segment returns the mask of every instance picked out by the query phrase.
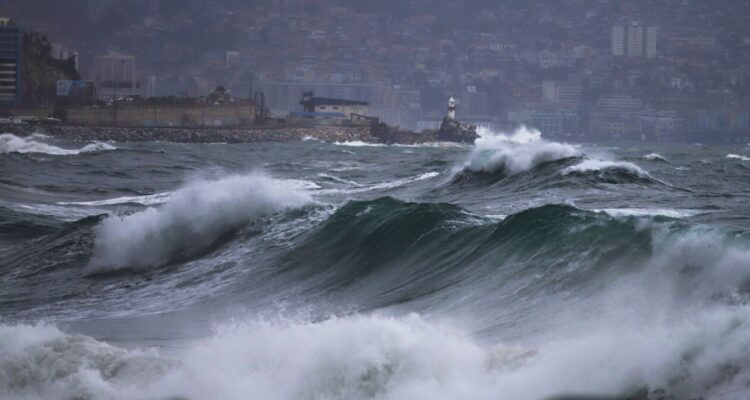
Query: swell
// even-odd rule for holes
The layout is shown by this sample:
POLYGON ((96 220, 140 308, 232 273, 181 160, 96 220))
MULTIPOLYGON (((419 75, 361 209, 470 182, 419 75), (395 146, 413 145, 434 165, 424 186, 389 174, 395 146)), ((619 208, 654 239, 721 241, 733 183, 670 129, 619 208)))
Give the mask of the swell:
MULTIPOLYGON (((305 293, 326 296, 346 296, 356 303, 375 309, 413 301, 421 301, 432 306, 448 299, 459 299, 467 307, 479 307, 503 299, 506 316, 520 311, 528 300, 537 296, 553 297, 576 291, 593 294, 626 275, 662 273, 664 282, 676 277, 684 280, 679 296, 691 296, 688 286, 701 285, 697 277, 713 273, 712 269, 726 257, 728 270, 747 256, 747 237, 728 232, 710 230, 704 231, 681 220, 658 216, 613 216, 606 213, 581 210, 567 205, 547 205, 522 211, 499 222, 471 214, 451 204, 411 203, 386 197, 370 201, 355 201, 347 203, 281 258, 277 272, 282 281, 304 288, 305 293), (700 257, 686 258, 672 250, 678 248, 688 254, 693 247, 705 249, 713 258, 700 257), (694 276, 684 276, 682 268, 694 260, 700 260, 694 276)), ((738 277, 738 286, 746 278, 738 277)), ((725 287, 725 294, 735 289, 725 287)))
MULTIPOLYGON (((500 220, 479 216, 452 204, 407 202, 388 197, 364 201, 350 201, 325 218, 325 208, 288 213, 257 226, 250 224, 239 235, 237 227, 278 208, 260 199, 247 205, 246 197, 205 204, 191 196, 187 209, 178 201, 122 217, 98 215, 70 223, 43 224, 32 216, 15 217, 16 234, 27 233, 29 240, 4 252, 7 300, 35 286, 40 288, 65 275, 72 286, 98 286, 91 274, 108 274, 125 269, 142 269, 147 265, 174 265, 176 269, 162 270, 160 279, 167 280, 187 261, 204 259, 207 269, 196 269, 179 279, 200 283, 212 274, 211 265, 228 265, 231 271, 218 271, 236 275, 234 283, 238 290, 258 293, 272 286, 278 290, 267 295, 282 301, 293 293, 325 299, 345 296, 353 307, 373 309, 411 302, 436 307, 443 303, 475 308, 503 300, 504 310, 492 314, 497 319, 519 312, 530 298, 563 296, 569 292, 594 293, 628 275, 658 274, 666 282, 677 278, 681 283, 680 296, 702 295, 704 299, 744 296, 745 274, 738 266, 749 259, 747 234, 692 225, 682 220, 660 216, 635 216, 582 210, 566 205, 551 204, 525 210, 500 220), (232 255, 257 236, 258 253, 252 256, 232 255), (99 268, 84 268, 106 255, 119 262, 99 268), (734 287, 716 265, 737 272, 734 287), (143 214, 158 223, 142 225, 143 214), (117 236, 108 236, 102 229, 117 229, 117 236), (214 260, 218 251, 225 255, 214 260)), ((126 280, 141 279, 146 287, 152 274, 145 270, 126 280)), ((46 288, 47 300, 72 290, 46 288)), ((234 291, 226 291, 226 297, 239 294, 234 291)))

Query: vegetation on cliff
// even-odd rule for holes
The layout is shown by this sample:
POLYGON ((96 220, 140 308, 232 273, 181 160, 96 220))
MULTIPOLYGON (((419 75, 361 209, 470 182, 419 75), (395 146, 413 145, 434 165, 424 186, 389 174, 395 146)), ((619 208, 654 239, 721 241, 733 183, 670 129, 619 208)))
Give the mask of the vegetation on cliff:
POLYGON ((22 51, 22 73, 24 85, 23 90, 23 100, 28 105, 51 105, 55 98, 57 80, 77 80, 81 78, 77 70, 75 56, 63 60, 52 58, 52 45, 46 36, 36 32, 28 31, 23 34, 22 51))

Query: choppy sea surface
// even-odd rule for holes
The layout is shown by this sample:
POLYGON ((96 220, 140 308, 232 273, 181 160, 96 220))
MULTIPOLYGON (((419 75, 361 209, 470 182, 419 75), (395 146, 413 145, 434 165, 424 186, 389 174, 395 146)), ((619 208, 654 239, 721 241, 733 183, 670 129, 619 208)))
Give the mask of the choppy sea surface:
POLYGON ((448 144, 397 146, 308 141, 264 144, 75 143, 44 136, 0 135, 0 399, 554 399, 590 397, 645 399, 736 399, 750 397, 750 145, 712 146, 697 144, 572 144, 545 140, 534 130, 522 128, 514 132, 485 132, 473 146, 448 144))

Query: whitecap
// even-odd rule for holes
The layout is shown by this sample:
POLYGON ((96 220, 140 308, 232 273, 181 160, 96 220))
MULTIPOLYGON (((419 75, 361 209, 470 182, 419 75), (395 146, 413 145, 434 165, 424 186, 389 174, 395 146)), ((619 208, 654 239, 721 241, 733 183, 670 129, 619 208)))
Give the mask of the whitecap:
POLYGON ((651 153, 644 155, 643 158, 644 159, 652 161, 667 161, 663 156, 657 153, 651 153))
POLYGON ((475 142, 467 160, 455 172, 462 170, 493 173, 502 171, 511 174, 530 170, 541 163, 579 156, 579 150, 573 145, 548 141, 541 138, 541 133, 537 130, 524 127, 520 127, 511 134, 497 133, 483 129, 479 129, 480 137, 475 142))
POLYGON ((54 155, 75 155, 83 153, 98 152, 112 150, 117 148, 107 143, 99 142, 89 144, 79 149, 67 149, 48 144, 33 139, 43 139, 40 136, 23 138, 15 135, 14 134, 0 134, 0 154, 5 153, 40 153, 54 155))
POLYGON ((586 159, 579 163, 565 168, 561 171, 562 175, 568 175, 572 173, 579 173, 610 170, 620 170, 632 173, 642 177, 651 177, 648 173, 635 164, 630 162, 593 159, 586 159))
POLYGON ((135 203, 143 205, 154 205, 166 202, 169 198, 171 192, 163 192, 150 195, 134 196, 126 196, 99 200, 83 201, 79 201, 57 202, 58 205, 71 205, 94 206, 102 206, 122 204, 131 203, 135 203))
POLYGON ((729 154, 725 156, 728 159, 736 159, 742 161, 750 161, 750 157, 745 156, 743 155, 733 154, 729 154))
POLYGON ((700 210, 683 209, 653 208, 608 208, 604 209, 595 209, 592 211, 603 212, 615 217, 630 216, 663 216, 671 218, 687 218, 699 214, 700 210))
POLYGON ((111 216, 103 220, 95 229, 94 249, 88 268, 92 272, 130 267, 138 268, 162 265, 176 258, 188 257, 210 246, 221 236, 248 223, 253 220, 269 213, 302 206, 311 202, 311 198, 302 188, 308 185, 303 181, 284 181, 257 174, 231 176, 216 180, 203 180, 190 183, 184 188, 172 193, 165 204, 158 208, 154 207, 126 216, 111 216))

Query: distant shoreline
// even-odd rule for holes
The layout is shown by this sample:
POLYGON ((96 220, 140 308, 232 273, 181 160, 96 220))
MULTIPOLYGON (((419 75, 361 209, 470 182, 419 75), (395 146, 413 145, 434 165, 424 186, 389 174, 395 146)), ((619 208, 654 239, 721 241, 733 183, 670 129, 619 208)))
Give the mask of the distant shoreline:
POLYGON ((322 126, 306 127, 280 126, 234 128, 174 127, 95 126, 70 125, 66 124, 55 125, 7 124, 0 126, 0 131, 21 136, 27 136, 35 133, 39 133, 74 141, 117 141, 128 142, 165 141, 181 143, 213 143, 282 142, 303 140, 307 138, 327 142, 335 142, 358 141, 376 143, 380 141, 371 134, 369 127, 322 126))
MULTIPOLYGON (((242 143, 265 142, 283 142, 307 140, 315 140, 329 143, 359 141, 369 143, 398 144, 412 144, 441 142, 433 133, 418 133, 387 128, 385 132, 374 132, 370 126, 328 126, 324 125, 312 126, 275 125, 238 127, 177 127, 99 126, 63 124, 51 125, 17 124, 0 124, 0 133, 8 133, 23 136, 39 133, 73 141, 110 141, 133 142, 162 141, 181 143, 242 143)), ((645 142, 678 143, 700 143, 710 145, 750 144, 750 132, 736 132, 684 133, 665 140, 646 140, 645 142)), ((598 143, 614 143, 618 142, 641 143, 645 141, 638 138, 570 137, 544 136, 547 140, 598 143)))

